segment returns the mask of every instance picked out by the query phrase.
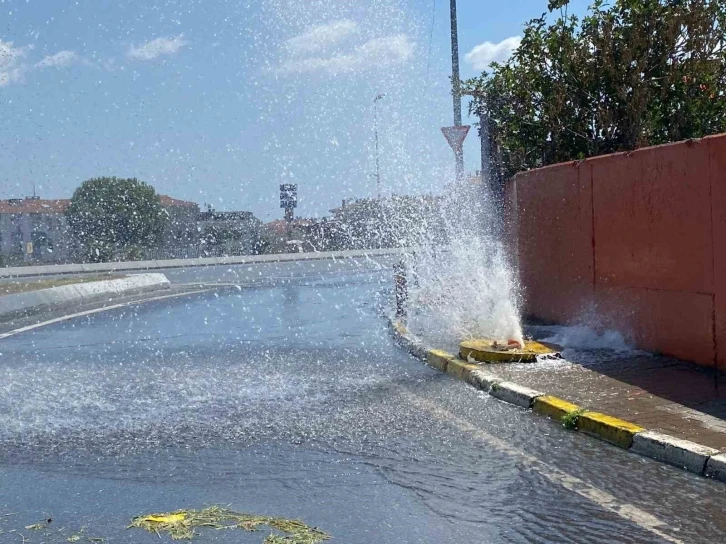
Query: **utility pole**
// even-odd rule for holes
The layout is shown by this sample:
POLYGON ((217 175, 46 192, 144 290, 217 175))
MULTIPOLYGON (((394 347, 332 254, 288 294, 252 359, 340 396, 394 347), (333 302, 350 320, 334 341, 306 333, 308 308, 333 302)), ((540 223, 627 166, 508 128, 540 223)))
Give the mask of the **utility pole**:
POLYGON ((456 0, 450 0, 451 28, 452 72, 451 78, 452 82, 453 111, 454 115, 454 125, 449 127, 442 127, 442 132, 453 151, 455 155, 456 179, 457 184, 462 183, 464 176, 464 168, 463 143, 470 128, 468 125, 462 125, 461 99, 461 87, 459 67, 458 35, 457 26, 456 0))
MULTIPOLYGON (((461 88, 459 62, 458 37, 457 10, 456 0, 450 0, 451 36, 452 68, 452 90, 453 102, 454 126, 458 127, 462 126, 461 100, 461 88)), ((463 145, 455 149, 456 169, 456 177, 457 181, 463 180, 464 168, 463 145)))
POLYGON ((376 171, 375 175, 376 179, 377 196, 379 203, 381 199, 381 184, 379 150, 378 123, 378 113, 377 103, 386 96, 384 92, 376 96, 373 101, 374 109, 374 129, 375 151, 375 165, 376 171))

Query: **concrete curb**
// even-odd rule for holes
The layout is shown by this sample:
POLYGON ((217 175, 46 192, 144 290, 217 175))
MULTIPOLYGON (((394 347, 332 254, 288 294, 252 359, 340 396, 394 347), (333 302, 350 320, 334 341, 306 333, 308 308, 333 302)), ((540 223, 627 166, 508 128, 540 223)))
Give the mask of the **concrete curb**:
POLYGON ((164 274, 158 273, 138 274, 124 278, 72 284, 22 293, 7 295, 0 297, 0 322, 26 316, 48 310, 56 310, 81 304, 107 299, 129 296, 166 289, 169 289, 171 284, 164 274))
POLYGON ((511 382, 506 381, 493 384, 490 391, 490 395, 503 401, 527 409, 531 408, 536 398, 543 396, 543 393, 511 382))
POLYGON ((493 387, 502 381, 495 375, 485 371, 478 369, 469 373, 468 383, 474 387, 483 391, 489 393, 493 387))
POLYGON ((220 265, 235 265, 335 259, 345 259, 375 257, 400 254, 403 250, 399 248, 385 249, 359 250, 263 255, 250 255, 235 257, 219 257, 187 259, 177 259, 83 264, 45 265, 22 267, 14 267, 0 268, 0 278, 34 276, 103 272, 181 268, 220 265))
POLYGON ((633 438, 636 434, 645 430, 644 428, 621 419, 597 412, 592 412, 588 411, 578 416, 576 424, 578 429, 588 434, 602 439, 624 449, 630 449, 633 443, 633 438))
POLYGON ((447 352, 425 346, 421 339, 410 333, 402 322, 388 315, 389 327, 398 343, 408 348, 410 352, 433 367, 473 386, 500 400, 562 422, 564 426, 582 432, 638 454, 678 467, 693 473, 726 482, 726 454, 712 448, 654 431, 650 431, 633 423, 597 412, 587 411, 568 401, 518 384, 502 380, 493 373, 481 368, 488 365, 480 365, 461 360, 456 356, 447 352))
POLYGON ((726 481, 726 454, 717 454, 709 457, 706 463, 705 475, 711 478, 717 479, 722 481, 726 481))
POLYGON ((574 404, 554 396, 544 395, 535 399, 532 407, 534 412, 560 421, 566 416, 571 414, 575 414, 582 411, 580 407, 574 404))
POLYGON ((655 431, 645 431, 634 435, 632 450, 638 453, 659 460, 698 474, 703 473, 706 469, 709 458, 718 454, 718 450, 685 440, 678 439, 655 431))

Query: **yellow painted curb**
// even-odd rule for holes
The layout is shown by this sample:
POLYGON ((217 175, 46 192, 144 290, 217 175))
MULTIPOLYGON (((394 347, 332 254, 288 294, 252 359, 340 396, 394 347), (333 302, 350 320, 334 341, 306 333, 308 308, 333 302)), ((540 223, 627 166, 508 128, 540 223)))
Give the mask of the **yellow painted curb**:
POLYGON ((403 324, 403 323, 399 321, 393 321, 392 325, 395 331, 400 335, 404 336, 408 334, 407 328, 403 324))
POLYGON ((544 396, 538 397, 534 400, 533 411, 539 414, 544 415, 559 421, 563 416, 580 410, 580 407, 574 404, 559 398, 552 396, 546 395, 544 396))
POLYGON ((450 360, 448 364, 446 369, 447 373, 459 379, 464 381, 468 381, 469 374, 474 370, 478 369, 480 367, 478 365, 466 362, 455 358, 450 360))
MULTIPOLYGON (((625 449, 629 449, 632 445, 634 435, 646 430, 639 426, 623 420, 600 413, 587 411, 580 414, 581 408, 574 404, 554 396, 546 395, 535 398, 532 407, 534 412, 560 421, 564 416, 578 412, 577 423, 577 429, 588 434, 592 435, 625 449)), ((468 383, 471 372, 481 368, 481 366, 461 359, 452 354, 442 350, 430 349, 426 351, 426 360, 428 364, 435 368, 468 383)), ((406 326, 397 320, 393 325, 394 330, 400 335, 405 337, 408 333, 406 326)), ((550 349, 549 346, 542 345, 544 349, 550 349)), ((464 350, 464 343, 462 343, 462 357, 464 350)))
POLYGON ((436 349, 432 349, 427 351, 426 356, 426 360, 429 365, 443 372, 446 372, 449 362, 450 361, 455 359, 455 356, 451 354, 441 350, 436 349))
POLYGON ((586 433, 596 436, 622 448, 629 449, 632 445, 633 437, 636 433, 646 430, 641 427, 623 420, 595 412, 585 412, 578 417, 577 428, 586 433))
POLYGON ((535 362, 538 356, 545 355, 556 355, 561 351, 561 347, 550 344, 546 344, 534 341, 525 341, 524 348, 516 348, 512 349, 505 346, 498 345, 494 340, 488 340, 478 339, 476 340, 469 340, 461 342, 459 355, 464 360, 468 360, 472 359, 476 361, 487 363, 522 362, 535 362))

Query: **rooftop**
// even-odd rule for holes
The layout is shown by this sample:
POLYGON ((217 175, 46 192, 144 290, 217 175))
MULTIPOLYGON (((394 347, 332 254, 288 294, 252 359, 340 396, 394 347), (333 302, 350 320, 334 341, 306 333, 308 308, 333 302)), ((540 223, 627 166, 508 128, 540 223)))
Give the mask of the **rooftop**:
POLYGON ((166 195, 159 195, 162 206, 169 207, 192 207, 197 208, 200 206, 194 202, 177 199, 166 195))
MULTIPOLYGON (((265 224, 263 227, 277 234, 283 234, 287 232, 288 226, 288 222, 283 219, 277 219, 265 224)), ((291 228, 304 228, 314 225, 315 221, 303 218, 296 218, 291 223, 291 228)))
MULTIPOLYGON (((63 214, 70 203, 70 199, 42 199, 35 197, 26 197, 22 198, 0 200, 0 214, 63 214)), ((191 202, 173 198, 166 195, 159 195, 162 206, 167 207, 190 207, 198 208, 198 204, 191 202)))
POLYGON ((70 199, 62 199, 50 200, 26 197, 25 199, 16 199, 0 200, 0 213, 7 214, 21 214, 25 213, 38 214, 59 214, 64 212, 70 203, 70 199))

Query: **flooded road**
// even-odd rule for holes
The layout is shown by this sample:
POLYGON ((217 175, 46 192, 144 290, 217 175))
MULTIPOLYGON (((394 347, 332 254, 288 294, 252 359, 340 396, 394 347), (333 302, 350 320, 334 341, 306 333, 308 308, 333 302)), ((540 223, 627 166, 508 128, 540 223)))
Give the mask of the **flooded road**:
MULTIPOLYGON (((725 540, 726 487, 562 429, 560 425, 498 401, 421 364, 394 345, 381 314, 390 292, 390 272, 372 264, 355 267, 328 264, 300 273, 280 268, 278 286, 270 285, 267 273, 239 288, 132 306, 43 327, 0 341, 0 542, 64 542, 73 530, 111 542, 159 542, 158 536, 124 528, 136 514, 220 504, 251 513, 299 518, 328 532, 340 543, 583 542, 717 542, 725 540), (23 529, 48 517, 54 520, 44 532, 23 529)), ((203 531, 198 542, 261 542, 266 533, 203 531)), ((229 267, 218 269, 217 281, 226 283, 229 267)), ((186 273, 213 275, 213 269, 186 273)))

